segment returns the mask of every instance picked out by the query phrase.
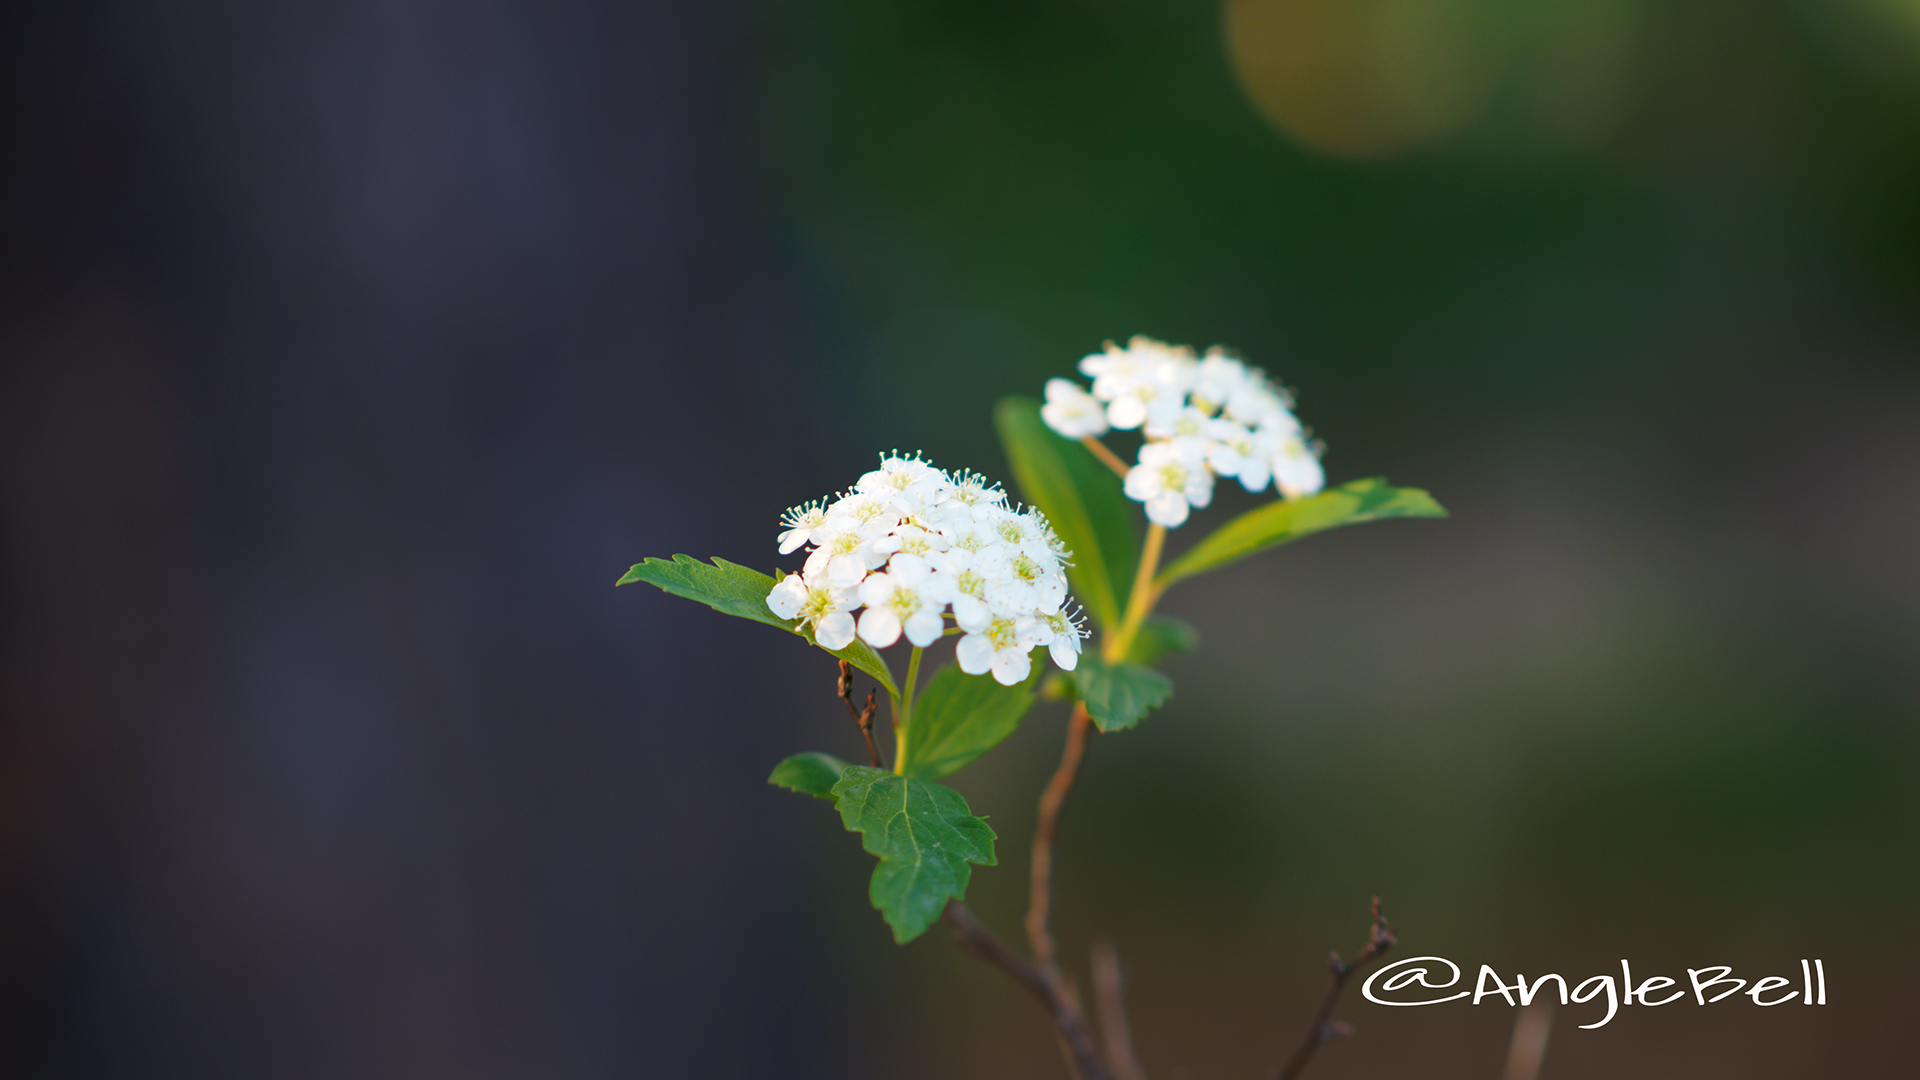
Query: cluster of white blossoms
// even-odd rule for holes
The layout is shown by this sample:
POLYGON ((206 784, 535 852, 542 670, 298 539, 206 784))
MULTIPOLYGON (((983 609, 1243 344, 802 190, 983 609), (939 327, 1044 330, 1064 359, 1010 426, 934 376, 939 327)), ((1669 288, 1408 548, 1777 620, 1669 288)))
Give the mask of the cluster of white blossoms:
POLYGON ((1318 447, 1292 413, 1290 396, 1261 371, 1215 348, 1198 358, 1191 349, 1136 336, 1123 348, 1108 342, 1103 351, 1081 359, 1078 370, 1093 379, 1091 392, 1065 378, 1048 380, 1041 415, 1050 428, 1068 438, 1098 437, 1108 431, 1141 429, 1147 438, 1125 480, 1126 495, 1143 503, 1149 520, 1171 529, 1185 522, 1191 509, 1209 505, 1216 475, 1237 478, 1249 493, 1265 490, 1270 480, 1286 499, 1317 493, 1325 485, 1318 447))
POLYGON ((963 636, 956 646, 957 663, 968 675, 991 673, 1000 684, 1013 686, 1030 676, 1032 649, 1045 644, 1061 669, 1075 668, 1085 634, 1077 610, 1069 613, 1065 564, 1070 556, 1042 514, 1009 506, 1004 492, 972 472, 946 473, 920 458, 882 454, 881 467, 862 476, 851 491, 788 510, 778 539, 782 555, 812 545, 800 574, 789 574, 768 593, 767 604, 777 616, 810 624, 816 643, 838 651, 858 637, 875 647, 888 647, 904 635, 914 646, 926 647, 945 634, 948 612, 963 636))

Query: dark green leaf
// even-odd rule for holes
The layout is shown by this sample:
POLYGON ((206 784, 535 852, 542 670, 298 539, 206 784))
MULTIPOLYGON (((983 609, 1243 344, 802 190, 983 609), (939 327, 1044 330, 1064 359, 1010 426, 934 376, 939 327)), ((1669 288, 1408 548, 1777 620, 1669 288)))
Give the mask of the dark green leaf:
POLYGON ((849 766, 847 762, 821 752, 807 752, 791 756, 779 763, 768 778, 770 784, 832 802, 837 801, 831 790, 849 766))
MULTIPOLYGON (((773 578, 752 569, 716 557, 710 565, 680 553, 670 561, 650 557, 635 565, 616 582, 616 586, 637 582, 652 584, 666 592, 703 603, 718 611, 788 630, 812 642, 811 628, 803 628, 798 620, 782 620, 768 607, 765 599, 776 583, 773 578)), ((828 651, 879 681, 891 696, 899 694, 885 661, 864 642, 857 639, 844 649, 828 651)))
POLYGON ((1152 708, 1159 707, 1171 696, 1173 685, 1170 679, 1156 670, 1132 663, 1108 665, 1094 657, 1083 655, 1074 671, 1075 685, 1091 717, 1103 732, 1131 728, 1152 708))
POLYGON ((896 942, 903 944, 919 936, 941 913, 949 897, 963 898, 970 879, 970 864, 995 865, 994 833, 984 820, 973 816, 962 796, 943 785, 862 766, 849 766, 832 790, 846 829, 862 834, 864 849, 880 858, 870 884, 870 899, 892 928, 896 942))
POLYGON ((1199 644, 1198 632, 1189 622, 1169 616, 1155 615, 1147 618, 1139 628, 1126 657, 1128 662, 1144 665, 1149 665, 1168 653, 1193 651, 1199 644))
POLYGON ((1120 479, 1080 444, 1055 434, 1041 420, 1038 401, 1013 396, 998 403, 994 421, 1022 496, 1046 515, 1064 543, 1071 549, 1074 564, 1067 573, 1074 594, 1102 629, 1117 627, 1124 607, 1137 557, 1138 505, 1125 498, 1120 479))
POLYGON ((1010 688, 999 684, 989 675, 968 675, 952 664, 942 666, 921 694, 912 711, 905 774, 915 778, 936 779, 951 774, 1003 741, 1015 730, 1034 702, 1033 687, 1045 670, 1044 663, 1034 663, 1031 678, 1010 688))
POLYGON ((1447 512, 1422 489, 1392 487, 1379 477, 1354 481, 1303 499, 1276 501, 1236 517, 1194 545, 1159 574, 1155 584, 1159 588, 1297 538, 1339 526, 1392 517, 1445 517, 1447 512))

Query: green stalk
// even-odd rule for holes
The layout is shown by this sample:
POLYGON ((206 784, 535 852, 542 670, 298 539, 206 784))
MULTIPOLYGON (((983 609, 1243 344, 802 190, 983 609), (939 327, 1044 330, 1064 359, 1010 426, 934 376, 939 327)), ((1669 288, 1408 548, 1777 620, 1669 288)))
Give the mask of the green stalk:
POLYGON ((897 701, 895 728, 896 745, 894 773, 903 775, 907 757, 912 706, 923 649, 916 645, 912 651, 905 683, 900 697, 897 701))
POLYGON ((1109 663, 1119 663, 1125 658, 1140 627, 1157 602, 1159 592, 1154 582, 1166 538, 1166 528, 1153 522, 1149 528, 1124 617, 1118 632, 1103 642, 1102 659, 1109 663))

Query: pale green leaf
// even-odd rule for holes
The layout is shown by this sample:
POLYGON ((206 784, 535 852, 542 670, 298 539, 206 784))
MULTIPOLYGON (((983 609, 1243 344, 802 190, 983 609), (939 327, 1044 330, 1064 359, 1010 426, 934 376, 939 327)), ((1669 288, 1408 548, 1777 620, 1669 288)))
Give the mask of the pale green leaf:
MULTIPOLYGON (((615 586, 638 582, 651 584, 671 594, 694 600, 721 612, 784 629, 813 642, 811 627, 803 627, 798 620, 781 620, 767 605, 766 599, 776 583, 771 576, 715 557, 711 565, 680 553, 670 561, 650 557, 635 565, 617 581, 615 586)), ((828 651, 879 681, 891 696, 899 694, 885 661, 864 642, 857 639, 844 649, 828 651)))
POLYGON ((1045 670, 1043 663, 1035 663, 1029 680, 1011 687, 1002 686, 989 675, 968 675, 952 664, 942 666, 925 688, 913 708, 904 773, 912 778, 937 779, 955 772, 1011 735, 1034 702, 1033 687, 1045 670))
POLYGON ((1130 728, 1136 725, 1151 708, 1159 707, 1171 696, 1173 684, 1168 677, 1154 669, 1131 663, 1109 665, 1092 656, 1082 656, 1073 674, 1077 694, 1096 724, 1103 732, 1130 728))
POLYGON ((831 790, 849 766, 847 762, 822 752, 806 752, 788 757, 778 764, 768 778, 770 784, 832 802, 837 801, 831 790))
POLYGON ((1025 500, 1042 510, 1071 552, 1074 565, 1067 570, 1073 593, 1099 626, 1108 630, 1119 625, 1137 560, 1138 506, 1124 496, 1120 479, 1079 443, 1061 437, 1046 427, 1040 416, 1038 401, 1012 396, 1001 401, 995 409, 995 423, 1015 478, 1025 500))
POLYGON ((1354 481, 1303 499, 1275 501, 1232 519, 1194 545, 1161 572, 1155 582, 1157 588, 1227 564, 1279 544, 1334 527, 1394 517, 1446 517, 1446 512, 1424 489, 1392 487, 1379 477, 1354 481))
POLYGON ((846 829, 862 834, 864 849, 880 858, 870 883, 870 899, 892 928, 896 942, 903 944, 919 936, 939 917, 949 898, 963 898, 972 873, 968 864, 995 865, 994 833, 984 820, 974 816, 959 793, 943 785, 862 766, 849 766, 832 790, 846 829))

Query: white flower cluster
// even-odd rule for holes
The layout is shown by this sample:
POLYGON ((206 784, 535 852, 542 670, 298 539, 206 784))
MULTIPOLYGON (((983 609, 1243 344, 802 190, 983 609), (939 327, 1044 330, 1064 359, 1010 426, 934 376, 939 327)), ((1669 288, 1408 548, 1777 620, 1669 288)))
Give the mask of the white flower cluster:
POLYGON ((787 575, 767 596, 768 607, 778 616, 811 624, 816 643, 837 651, 859 637, 875 647, 887 647, 904 635, 914 646, 928 646, 945 634, 948 610, 963 636, 956 646, 957 663, 967 674, 991 673, 1001 685, 1016 685, 1031 674, 1030 650, 1045 644, 1061 669, 1075 668, 1085 634, 1077 612, 1067 612, 1066 550, 1040 512, 1010 507, 1003 491, 971 472, 947 473, 918 458, 883 454, 880 468, 862 476, 852 491, 788 510, 778 539, 782 555, 812 544, 801 573, 787 575))
POLYGON ((1110 429, 1142 429, 1147 439, 1125 481, 1126 495, 1144 504, 1149 520, 1171 529, 1185 522, 1191 509, 1209 505, 1215 475, 1236 477, 1249 492, 1260 492, 1271 482, 1289 499, 1318 492, 1325 484, 1317 446, 1291 412, 1291 398, 1261 371, 1215 348, 1198 358, 1191 349, 1136 336, 1123 348, 1107 342, 1104 351, 1081 359, 1078 370, 1094 379, 1090 393, 1072 380, 1054 377, 1046 385, 1042 417, 1051 429, 1068 438, 1098 437, 1110 429))

